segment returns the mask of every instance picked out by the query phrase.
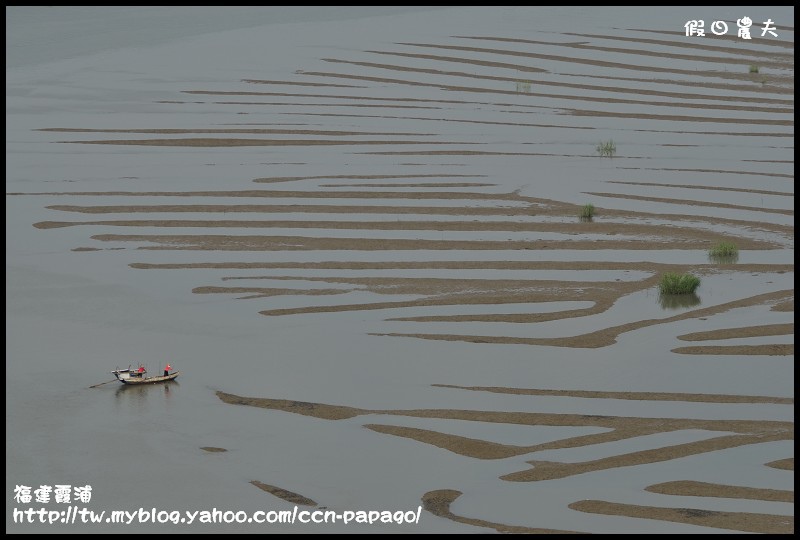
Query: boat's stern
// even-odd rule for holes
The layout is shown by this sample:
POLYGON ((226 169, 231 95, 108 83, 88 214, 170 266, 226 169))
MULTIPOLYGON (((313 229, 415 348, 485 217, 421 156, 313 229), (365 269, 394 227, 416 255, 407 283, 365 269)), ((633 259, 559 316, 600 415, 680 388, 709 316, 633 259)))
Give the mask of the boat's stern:
POLYGON ((121 371, 117 370, 111 372, 116 376, 116 378, 121 381, 124 382, 129 379, 130 379, 131 375, 130 371, 126 370, 121 371))

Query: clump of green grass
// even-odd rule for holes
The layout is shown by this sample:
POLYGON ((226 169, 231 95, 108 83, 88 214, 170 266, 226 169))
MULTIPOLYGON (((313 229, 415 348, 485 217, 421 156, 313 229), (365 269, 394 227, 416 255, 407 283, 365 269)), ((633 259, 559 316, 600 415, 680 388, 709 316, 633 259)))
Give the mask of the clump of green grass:
POLYGON ((750 65, 749 68, 749 73, 759 73, 759 66, 755 65, 750 65))
POLYGON ((607 141, 601 141, 596 148, 596 152, 597 151, 601 157, 613 157, 616 152, 616 146, 612 139, 607 141))
POLYGON ((531 82, 529 81, 516 81, 516 91, 519 93, 530 93, 531 89, 531 82))
POLYGON ((595 211, 595 207, 590 203, 582 206, 579 212, 579 219, 589 221, 593 218, 595 211))
POLYGON ((661 294, 693 294, 699 285, 701 280, 697 277, 691 274, 680 274, 672 272, 667 272, 662 277, 659 287, 661 294))
POLYGON ((717 244, 709 251, 709 255, 713 257, 728 257, 738 255, 738 247, 732 242, 724 241, 717 244))
POLYGON ((733 242, 723 241, 715 245, 708 253, 709 260, 719 263, 734 263, 738 261, 739 251, 738 253, 738 248, 733 242))

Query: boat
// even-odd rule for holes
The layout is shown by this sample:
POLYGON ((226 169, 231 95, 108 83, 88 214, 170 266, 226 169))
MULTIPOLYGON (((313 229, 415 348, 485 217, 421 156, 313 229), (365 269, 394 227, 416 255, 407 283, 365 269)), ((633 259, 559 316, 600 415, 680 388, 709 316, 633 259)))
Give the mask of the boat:
POLYGON ((149 376, 146 369, 142 366, 132 370, 130 366, 127 369, 121 369, 117 368, 111 372, 121 383, 128 385, 133 385, 152 384, 166 382, 174 380, 180 375, 181 371, 168 372, 168 375, 149 376))

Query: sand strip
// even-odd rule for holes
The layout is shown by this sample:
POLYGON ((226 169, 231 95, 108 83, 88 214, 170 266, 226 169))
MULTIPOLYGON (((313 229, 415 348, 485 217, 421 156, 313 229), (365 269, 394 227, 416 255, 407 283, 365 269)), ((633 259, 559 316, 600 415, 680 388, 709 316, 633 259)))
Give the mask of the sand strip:
POLYGON ((317 506, 317 503, 311 499, 285 489, 263 483, 254 479, 250 483, 262 490, 293 504, 311 506, 317 506))
POLYGON ((481 527, 493 529, 501 533, 532 534, 551 534, 555 533, 566 534, 583 534, 575 531, 534 528, 522 526, 507 525, 478 519, 459 516, 450 512, 450 506, 456 499, 462 495, 461 491, 443 489, 445 490, 436 490, 425 493, 422 498, 423 506, 427 511, 436 516, 451 520, 460 523, 481 527))
POLYGON ((693 481, 671 481, 647 486, 645 490, 651 492, 670 495, 705 497, 746 499, 769 501, 785 502, 794 503, 794 491, 735 486, 693 481))
POLYGON ((438 387, 508 394, 587 398, 635 400, 644 401, 670 401, 716 403, 759 403, 794 404, 794 399, 786 397, 752 396, 721 394, 697 394, 653 392, 620 392, 577 390, 556 390, 474 386, 470 387, 444 384, 432 384, 431 386, 438 387))
POLYGON ((725 512, 683 508, 666 508, 617 503, 593 500, 577 501, 569 505, 571 509, 590 513, 623 516, 647 519, 654 519, 743 532, 774 534, 792 534, 794 530, 794 516, 788 516, 738 512, 725 512))

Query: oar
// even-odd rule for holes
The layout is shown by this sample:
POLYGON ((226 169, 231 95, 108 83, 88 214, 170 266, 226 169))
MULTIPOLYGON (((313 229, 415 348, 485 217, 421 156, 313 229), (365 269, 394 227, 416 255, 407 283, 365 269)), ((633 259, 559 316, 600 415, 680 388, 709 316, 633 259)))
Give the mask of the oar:
POLYGON ((102 383, 96 384, 89 387, 87 388, 93 388, 106 384, 117 381, 119 379, 116 379, 102 383))

